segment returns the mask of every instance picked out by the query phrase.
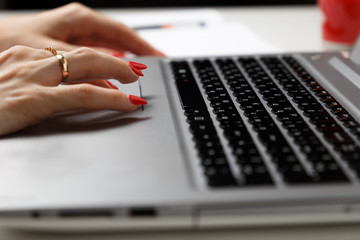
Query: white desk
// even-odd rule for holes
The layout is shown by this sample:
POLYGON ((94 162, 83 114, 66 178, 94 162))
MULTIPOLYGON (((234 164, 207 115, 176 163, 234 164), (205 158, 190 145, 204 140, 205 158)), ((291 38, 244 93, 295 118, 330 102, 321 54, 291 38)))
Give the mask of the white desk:
MULTIPOLYGON (((125 239, 129 240, 142 239, 171 240, 169 239, 181 240, 185 239, 214 240, 220 239, 225 240, 235 239, 254 240, 266 239, 267 240, 295 240, 314 239, 341 240, 360 239, 360 224, 343 224, 341 225, 292 226, 281 227, 228 229, 224 230, 198 231, 177 231, 155 232, 110 233, 85 234, 55 234, 35 233, 13 232, 4 231, 0 232, 0 239, 15 240, 58 240, 62 239, 73 240, 114 240, 125 239)), ((317 8, 313 7, 274 7, 270 8, 218 8, 227 20, 234 21, 238 21, 249 27, 256 33, 274 45, 286 51, 314 51, 323 49, 320 31, 321 21, 321 15, 317 8)), ((136 12, 139 10, 119 11, 127 15, 132 12, 136 12)), ((107 11, 110 13, 114 11, 107 11)))
POLYGON ((312 6, 302 7, 294 7, 242 8, 224 8, 220 10, 225 18, 230 21, 237 21, 244 24, 264 39, 275 46, 286 51, 316 51, 323 50, 323 47, 321 35, 321 29, 322 15, 318 8, 312 6))

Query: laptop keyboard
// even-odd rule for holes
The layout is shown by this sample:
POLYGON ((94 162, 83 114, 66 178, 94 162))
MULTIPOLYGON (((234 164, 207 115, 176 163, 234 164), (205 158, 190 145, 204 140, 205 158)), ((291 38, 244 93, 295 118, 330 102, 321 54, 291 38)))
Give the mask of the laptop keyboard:
POLYGON ((259 185, 270 186, 280 182, 284 184, 316 184, 330 182, 350 182, 352 176, 360 175, 360 150, 358 142, 360 138, 360 124, 291 56, 279 58, 269 56, 260 58, 218 59, 214 60, 174 61, 170 63, 186 118, 195 144, 208 185, 212 187, 246 186, 259 185), (199 85, 208 97, 204 101, 199 85))

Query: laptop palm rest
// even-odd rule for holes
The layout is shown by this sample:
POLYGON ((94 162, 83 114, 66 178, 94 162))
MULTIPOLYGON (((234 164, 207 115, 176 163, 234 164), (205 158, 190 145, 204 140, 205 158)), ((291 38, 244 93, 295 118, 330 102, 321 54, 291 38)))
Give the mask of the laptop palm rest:
POLYGON ((0 145, 2 156, 0 160, 0 190, 0 210, 49 208, 47 209, 86 207, 154 205, 158 205, 162 202, 177 199, 189 190, 189 184, 186 180, 186 169, 173 121, 170 107, 165 91, 160 66, 156 59, 150 59, 145 63, 152 69, 142 81, 143 96, 149 102, 144 111, 140 109, 131 113, 122 113, 111 111, 101 111, 91 112, 85 111, 57 114, 43 123, 20 132, 3 138, 0 145))

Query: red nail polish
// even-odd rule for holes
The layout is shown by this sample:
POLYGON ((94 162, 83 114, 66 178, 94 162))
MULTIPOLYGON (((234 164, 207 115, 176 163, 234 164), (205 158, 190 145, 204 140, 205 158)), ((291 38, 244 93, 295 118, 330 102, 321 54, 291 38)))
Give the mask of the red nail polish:
POLYGON ((129 66, 133 71, 133 72, 139 76, 143 76, 145 75, 141 72, 142 71, 136 68, 130 64, 128 64, 129 66))
POLYGON ((134 95, 129 95, 129 98, 130 102, 136 105, 146 105, 147 103, 148 102, 144 99, 134 95))
POLYGON ((107 80, 104 81, 109 85, 111 86, 109 87, 113 87, 111 88, 118 90, 118 87, 114 85, 114 84, 107 80))
POLYGON ((118 58, 123 57, 126 55, 122 52, 112 52, 111 55, 115 57, 120 57, 118 58))
POLYGON ((148 67, 144 64, 139 63, 130 61, 128 63, 132 66, 136 68, 136 69, 143 70, 147 68, 148 67))

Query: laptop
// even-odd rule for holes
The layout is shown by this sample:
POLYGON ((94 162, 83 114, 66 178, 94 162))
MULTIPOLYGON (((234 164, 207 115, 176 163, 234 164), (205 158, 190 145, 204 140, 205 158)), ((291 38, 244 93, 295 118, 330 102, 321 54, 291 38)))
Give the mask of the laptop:
MULTIPOLYGON (((0 227, 23 229, 72 230, 195 229, 219 227, 229 227, 346 222, 360 221, 360 73, 359 62, 338 52, 174 58, 159 58, 147 57, 134 60, 145 64, 149 67, 141 81, 141 95, 151 103, 130 114, 108 111, 60 113, 42 123, 9 136, 0 139, 0 227)), ((135 94, 140 94, 137 82, 134 88, 135 94)), ((118 85, 125 92, 125 85, 118 85)))

